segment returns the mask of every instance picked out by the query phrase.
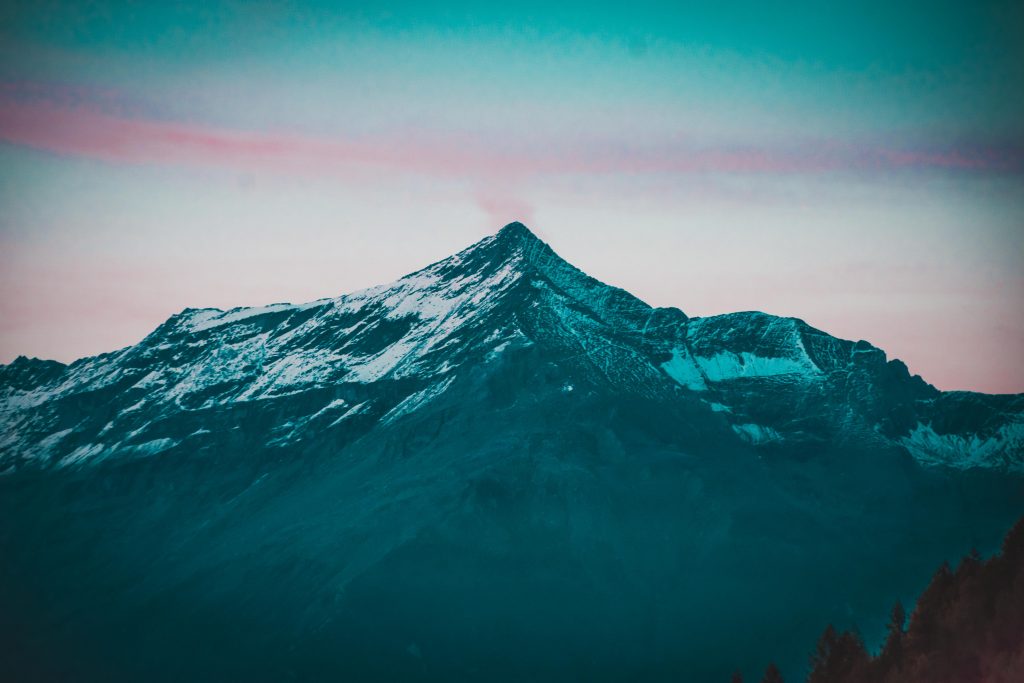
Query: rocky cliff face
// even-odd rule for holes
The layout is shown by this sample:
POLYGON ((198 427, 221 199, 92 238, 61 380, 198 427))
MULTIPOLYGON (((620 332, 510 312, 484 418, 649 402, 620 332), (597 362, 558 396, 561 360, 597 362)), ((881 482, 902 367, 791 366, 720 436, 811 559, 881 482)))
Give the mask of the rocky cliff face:
POLYGON ((167 321, 138 345, 68 365, 20 358, 0 371, 0 641, 16 654, 6 659, 21 678, 45 680, 726 680, 737 665, 760 669, 772 658, 794 679, 806 662, 806 648, 828 622, 879 635, 892 602, 916 595, 942 560, 993 547, 1022 509, 1022 397, 939 392, 869 343, 839 340, 798 321, 753 312, 692 319, 676 309, 656 309, 575 269, 518 223, 392 284, 307 304, 231 310, 187 310, 167 321))

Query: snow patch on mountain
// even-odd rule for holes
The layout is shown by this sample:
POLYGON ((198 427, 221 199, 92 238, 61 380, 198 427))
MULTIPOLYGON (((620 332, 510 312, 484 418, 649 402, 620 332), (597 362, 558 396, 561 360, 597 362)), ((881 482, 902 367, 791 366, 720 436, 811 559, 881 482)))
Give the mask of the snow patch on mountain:
POLYGON ((256 316, 287 311, 296 311, 323 304, 324 299, 302 304, 279 303, 264 306, 236 308, 225 312, 214 308, 193 310, 186 323, 190 332, 197 333, 224 325, 236 323, 256 316))
POLYGON ((733 431, 741 438, 751 444, 758 445, 781 441, 783 437, 773 428, 752 423, 739 424, 732 425, 733 431))
POLYGON ((681 386, 694 391, 707 391, 707 386, 699 369, 686 350, 677 347, 672 349, 672 358, 661 364, 662 369, 681 386))
POLYGON ((371 383, 379 380, 395 370, 400 363, 413 353, 422 341, 414 335, 408 335, 374 355, 363 359, 353 359, 349 368, 349 374, 345 376, 347 380, 363 383, 371 383))
POLYGON ((968 469, 976 467, 991 467, 1001 465, 1013 471, 1024 472, 1024 422, 1015 422, 1002 425, 994 434, 984 437, 974 434, 940 434, 929 424, 918 423, 908 435, 900 439, 901 443, 914 458, 926 465, 951 467, 957 469, 968 469))
POLYGON ((710 357, 697 356, 694 359, 709 381, 716 382, 741 378, 764 377, 775 377, 792 375, 808 378, 812 378, 822 373, 814 365, 804 360, 784 357, 762 357, 746 351, 735 353, 728 351, 723 351, 710 357))
POLYGON ((236 397, 236 400, 246 400, 268 395, 282 395, 295 388, 314 388, 320 386, 330 375, 330 364, 338 360, 335 355, 312 351, 305 351, 283 356, 268 361, 264 359, 260 365, 260 373, 248 387, 236 397))
POLYGON ((87 444, 78 447, 70 453, 62 458, 58 465, 61 467, 68 467, 96 457, 108 448, 103 444, 87 444))
POLYGON ((344 421, 354 416, 367 412, 372 406, 372 402, 366 401, 352 406, 328 425, 327 428, 332 428, 340 424, 344 421))
POLYGON ((160 438, 147 441, 139 444, 133 445, 129 447, 133 452, 139 455, 153 455, 173 447, 179 443, 178 441, 170 438, 160 438))
POLYGON ((455 376, 451 376, 410 395, 402 401, 381 418, 381 424, 390 424, 402 416, 422 407, 444 392, 452 383, 455 376))
POLYGON ((57 444, 65 437, 71 433, 72 429, 68 428, 54 433, 46 437, 39 441, 38 446, 44 450, 48 450, 57 444))
POLYGON ((348 403, 343 399, 334 399, 325 406, 309 417, 313 420, 327 413, 348 405, 348 403))

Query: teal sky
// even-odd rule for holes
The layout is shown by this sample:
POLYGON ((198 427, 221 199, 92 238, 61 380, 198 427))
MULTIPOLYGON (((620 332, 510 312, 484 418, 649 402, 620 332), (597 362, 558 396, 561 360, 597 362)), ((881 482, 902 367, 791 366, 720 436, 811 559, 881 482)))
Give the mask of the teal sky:
POLYGON ((840 336, 870 339, 941 387, 1024 392, 1024 46, 1020 3, 861 3, 825 8, 819 3, 620 3, 339 3, 279 2, 133 3, 9 2, 0 11, 0 335, 0 363, 22 353, 67 360, 133 343, 166 317, 186 306, 232 306, 322 297, 392 279, 517 219, 524 220, 571 262, 658 305, 676 305, 693 316, 753 308, 798 317, 840 336))

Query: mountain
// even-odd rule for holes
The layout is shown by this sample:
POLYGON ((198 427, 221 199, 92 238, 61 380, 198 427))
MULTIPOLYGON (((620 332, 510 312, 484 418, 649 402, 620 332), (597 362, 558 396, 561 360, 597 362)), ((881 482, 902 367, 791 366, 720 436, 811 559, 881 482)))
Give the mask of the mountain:
POLYGON ((702 430, 731 430, 734 437, 754 445, 843 442, 899 446, 923 463, 958 468, 987 467, 1024 470, 1024 396, 988 396, 963 392, 939 392, 869 343, 840 340, 797 320, 750 312, 691 319, 677 309, 654 309, 624 291, 598 282, 568 264, 520 223, 513 223, 464 251, 388 285, 301 305, 280 304, 259 308, 187 310, 167 321, 138 345, 64 366, 22 357, 2 369, 4 441, 0 447, 0 466, 12 469, 88 466, 101 461, 222 446, 233 430, 242 429, 247 448, 268 448, 335 431, 344 443, 428 405, 487 366, 531 347, 556 356, 554 374, 565 375, 564 391, 602 389, 674 403, 691 412, 702 430), (241 416, 263 428, 240 423, 241 416))
POLYGON ((829 621, 858 625, 870 639, 890 603, 918 592, 934 565, 971 547, 995 548, 1004 529, 1024 509, 1024 397, 939 391, 868 343, 839 340, 798 320, 751 312, 692 319, 675 308, 655 308, 574 268, 518 222, 472 246, 388 285, 306 304, 182 311, 133 347, 68 364, 22 358, 0 368, 0 555, 0 640, 14 644, 26 678, 92 680, 253 678, 271 680, 623 679, 723 680, 743 652, 758 667, 770 656, 795 671, 807 654, 800 649, 829 621))

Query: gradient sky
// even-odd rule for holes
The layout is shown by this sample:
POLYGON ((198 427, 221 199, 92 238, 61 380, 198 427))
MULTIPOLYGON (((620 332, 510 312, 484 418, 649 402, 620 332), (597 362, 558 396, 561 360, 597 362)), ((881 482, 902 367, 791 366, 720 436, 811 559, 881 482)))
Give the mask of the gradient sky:
POLYGON ((826 10, 820 2, 771 9, 764 2, 680 3, 391 3, 205 2, 201 3, 51 2, 36 0, 0 8, 0 363, 22 354, 66 361, 135 343, 168 316, 186 307, 254 305, 331 296, 395 278, 463 247, 513 220, 523 220, 573 264, 650 302, 700 315, 755 309, 799 318, 840 337, 870 340, 941 388, 1024 393, 1024 14, 1019 3, 861 2, 826 10))

